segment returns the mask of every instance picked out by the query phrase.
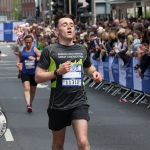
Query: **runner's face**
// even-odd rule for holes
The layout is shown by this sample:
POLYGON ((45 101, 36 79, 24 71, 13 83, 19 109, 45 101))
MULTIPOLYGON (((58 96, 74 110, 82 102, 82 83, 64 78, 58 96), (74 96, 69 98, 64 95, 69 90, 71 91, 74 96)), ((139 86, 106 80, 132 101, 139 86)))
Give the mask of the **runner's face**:
POLYGON ((60 37, 66 39, 73 39, 75 33, 74 28, 74 23, 72 19, 68 18, 63 18, 59 20, 58 27, 57 31, 60 37))
POLYGON ((32 38, 27 38, 25 41, 26 46, 28 49, 32 47, 32 41, 33 43, 32 38))
POLYGON ((20 44, 23 45, 24 41, 23 39, 20 39, 20 44))

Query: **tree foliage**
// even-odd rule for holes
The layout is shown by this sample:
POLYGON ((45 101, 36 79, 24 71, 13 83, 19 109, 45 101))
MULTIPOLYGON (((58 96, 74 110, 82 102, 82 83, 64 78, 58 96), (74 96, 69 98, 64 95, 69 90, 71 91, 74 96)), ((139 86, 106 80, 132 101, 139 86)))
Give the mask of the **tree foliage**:
POLYGON ((22 21, 22 11, 21 7, 22 9, 21 4, 21 0, 13 0, 13 16, 14 20, 20 21, 21 19, 22 21))

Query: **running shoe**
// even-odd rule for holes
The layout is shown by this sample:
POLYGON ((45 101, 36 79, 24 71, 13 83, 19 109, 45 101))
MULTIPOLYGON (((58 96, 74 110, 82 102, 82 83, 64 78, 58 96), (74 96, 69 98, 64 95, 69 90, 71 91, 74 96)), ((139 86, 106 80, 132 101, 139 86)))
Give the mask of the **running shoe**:
POLYGON ((27 105, 27 112, 30 113, 32 112, 32 106, 31 105, 27 105))

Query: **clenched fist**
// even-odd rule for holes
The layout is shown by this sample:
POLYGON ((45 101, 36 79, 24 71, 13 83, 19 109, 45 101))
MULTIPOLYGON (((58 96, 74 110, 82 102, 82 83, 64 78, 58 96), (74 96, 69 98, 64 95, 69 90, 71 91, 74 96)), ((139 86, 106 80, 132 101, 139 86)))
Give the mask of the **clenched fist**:
POLYGON ((68 62, 63 63, 59 69, 58 70, 58 74, 60 75, 65 74, 70 71, 71 65, 71 61, 66 61, 68 62))

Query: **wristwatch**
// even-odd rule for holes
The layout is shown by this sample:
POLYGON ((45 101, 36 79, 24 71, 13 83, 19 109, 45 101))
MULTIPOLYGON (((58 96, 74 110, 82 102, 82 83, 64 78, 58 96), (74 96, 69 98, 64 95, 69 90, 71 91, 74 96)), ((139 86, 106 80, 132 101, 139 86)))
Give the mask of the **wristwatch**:
POLYGON ((59 76, 58 71, 57 73, 58 69, 57 68, 54 72, 54 74, 56 77, 59 76))

